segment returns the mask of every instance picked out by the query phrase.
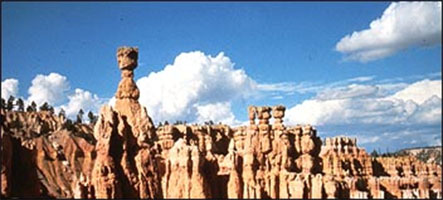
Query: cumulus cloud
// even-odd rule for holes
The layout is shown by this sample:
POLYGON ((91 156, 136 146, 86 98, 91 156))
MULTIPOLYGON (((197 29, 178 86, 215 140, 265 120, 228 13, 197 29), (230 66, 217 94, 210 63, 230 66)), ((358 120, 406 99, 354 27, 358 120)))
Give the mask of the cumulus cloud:
POLYGON ((411 119, 420 123, 435 124, 441 123, 441 118, 442 112, 441 114, 442 106, 442 99, 436 95, 433 95, 433 96, 429 98, 416 108, 416 111, 412 114, 411 119))
POLYGON ((59 107, 64 109, 67 117, 71 117, 71 118, 75 117, 78 113, 81 108, 83 110, 85 114, 89 111, 94 112, 92 113, 97 113, 97 112, 102 104, 102 102, 99 97, 95 94, 92 94, 91 92, 76 88, 74 94, 68 96, 69 101, 66 105, 62 105, 59 107))
POLYGON ((49 75, 45 75, 39 74, 32 80, 32 85, 28 90, 29 96, 27 100, 28 104, 33 101, 38 105, 42 105, 45 101, 51 105, 55 105, 62 102, 66 99, 66 95, 70 88, 69 83, 66 77, 57 73, 50 73, 49 75))
POLYGON ((231 110, 231 103, 229 102, 219 102, 217 103, 198 106, 197 107, 197 116, 198 114, 197 121, 199 123, 203 123, 207 121, 220 122, 231 125, 238 124, 239 122, 235 120, 235 117, 231 110))
MULTIPOLYGON (((167 120, 184 120, 191 122, 212 118, 216 120, 220 120, 227 116, 230 122, 230 114, 226 109, 231 106, 225 102, 230 102, 235 100, 245 98, 252 95, 256 90, 256 83, 241 69, 234 69, 234 63, 222 52, 214 57, 210 55, 206 55, 199 51, 178 54, 173 64, 169 64, 162 70, 158 72, 151 72, 147 77, 143 77, 137 80, 137 85, 140 90, 140 97, 139 102, 143 105, 147 107, 149 113, 156 122, 167 120), (210 108, 222 108, 221 113, 217 114, 206 112, 210 108)), ((213 112, 219 112, 219 110, 213 110, 213 112)))
POLYGON ((12 96, 17 97, 18 92, 19 88, 19 82, 17 79, 9 78, 11 79, 7 79, 3 81, 2 80, 1 87, 1 97, 6 100, 12 95, 12 96))
MULTIPOLYGON (((80 109, 84 110, 85 114, 89 111, 96 113, 98 112, 100 106, 105 103, 105 99, 97 97, 97 95, 83 89, 77 88, 73 91, 70 90, 70 85, 66 77, 57 73, 51 73, 47 75, 38 74, 32 81, 32 83, 28 90, 29 95, 25 101, 25 104, 29 105, 33 100, 39 106, 46 102, 55 107, 55 111, 59 112, 62 107, 65 111, 67 117, 74 118, 80 109)), ((2 81, 2 98, 12 95, 16 96, 18 93, 18 80, 12 78, 2 81)))
POLYGON ((424 79, 426 80, 419 81, 412 84, 405 88, 405 89, 398 92, 391 97, 391 98, 404 100, 404 101, 411 100, 419 104, 421 104, 431 97, 431 96, 435 95, 440 98, 441 98, 442 87, 441 84, 441 80, 434 80, 424 79))
POLYGON ((328 131, 333 130, 341 130, 347 133, 347 135, 358 136, 366 146, 372 143, 379 142, 380 133, 387 132, 392 133, 392 138, 381 137, 387 143, 395 141, 405 139, 404 134, 410 132, 410 129, 414 129, 427 130, 422 132, 423 136, 411 135, 407 137, 417 140, 417 145, 431 145, 435 143, 433 138, 438 137, 441 130, 441 117, 442 101, 441 94, 442 90, 441 85, 441 80, 433 80, 425 79, 408 84, 407 83, 389 84, 370 84, 364 85, 352 84, 345 87, 329 88, 319 92, 316 96, 288 109, 286 113, 285 121, 289 124, 312 124, 318 126, 322 130, 328 131), (400 139, 398 135, 402 135, 400 139))
POLYGON ((426 79, 413 83, 392 95, 386 96, 388 92, 381 92, 385 85, 362 85, 352 84, 346 87, 327 89, 318 93, 316 97, 304 101, 300 104, 288 109, 287 116, 288 120, 293 123, 309 123, 318 125, 333 124, 368 123, 384 124, 405 123, 418 122, 412 121, 414 115, 423 115, 418 113, 424 110, 428 111, 432 110, 432 112, 426 112, 427 116, 434 112, 431 117, 423 118, 420 121, 427 119, 434 121, 441 119, 435 114, 441 113, 441 80, 435 80, 431 81, 426 79))
POLYGON ((337 43, 335 49, 340 52, 346 54, 346 59, 364 62, 380 59, 394 54, 409 47, 426 46, 441 44, 441 27, 442 19, 441 2, 395 2, 390 4, 381 17, 371 22, 369 28, 361 31, 356 31, 351 34, 344 37, 337 43))

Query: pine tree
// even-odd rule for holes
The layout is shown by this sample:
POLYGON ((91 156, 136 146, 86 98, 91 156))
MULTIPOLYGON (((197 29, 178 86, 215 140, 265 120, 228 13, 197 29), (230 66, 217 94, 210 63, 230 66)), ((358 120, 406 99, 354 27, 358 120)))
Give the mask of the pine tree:
POLYGON ((90 110, 87 115, 89 119, 89 121, 91 124, 95 124, 97 120, 97 116, 95 116, 90 110))
POLYGON ((11 95, 8 100, 7 102, 6 109, 6 110, 11 111, 13 110, 14 106, 14 100, 15 100, 14 96, 11 95))
POLYGON ((58 115, 61 119, 61 117, 66 118, 65 110, 62 108, 61 108, 58 115))
POLYGON ((46 101, 42 106, 40 106, 39 110, 42 111, 49 111, 50 106, 49 105, 46 101))
POLYGON ((49 107, 48 112, 49 110, 50 114, 54 114, 55 110, 54 112, 54 107, 50 106, 49 107))
POLYGON ((82 120, 84 112, 82 109, 80 109, 77 115, 77 118, 76 123, 82 123, 82 120))
POLYGON ((6 103, 5 99, 1 98, 1 100, 0 105, 2 109, 6 109, 6 103))
POLYGON ((70 131, 75 131, 75 127, 74 124, 73 124, 71 119, 67 119, 65 122, 65 128, 70 131))
POLYGON ((22 99, 20 98, 18 98, 16 102, 16 104, 18 107, 18 111, 23 112, 24 110, 24 103, 22 99))
POLYGON ((37 110, 37 105, 33 100, 31 104, 32 111, 36 112, 37 110))
POLYGON ((371 154, 372 157, 378 157, 378 154, 376 150, 374 149, 371 154))
POLYGON ((33 110, 31 106, 32 105, 28 105, 26 109, 26 112, 32 112, 33 110))

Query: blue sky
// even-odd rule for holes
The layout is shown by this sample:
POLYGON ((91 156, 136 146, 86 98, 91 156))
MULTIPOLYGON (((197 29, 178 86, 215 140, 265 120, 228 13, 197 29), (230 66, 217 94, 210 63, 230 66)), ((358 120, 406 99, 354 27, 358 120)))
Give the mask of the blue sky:
MULTIPOLYGON (((441 74, 441 40, 436 39, 436 33, 441 39, 441 12, 434 9, 442 4, 425 4, 378 2, 321 2, 310 3, 288 2, 208 3, 204 2, 182 3, 135 2, 95 3, 15 3, 2 3, 2 97, 9 94, 32 100, 48 101, 59 108, 83 108, 97 111, 100 104, 90 104, 93 100, 105 104, 113 96, 120 78, 115 56, 116 48, 123 45, 139 47, 139 66, 135 72, 135 79, 145 97, 141 100, 156 119, 184 120, 200 122, 208 119, 219 120, 232 124, 240 124, 246 120, 246 108, 249 104, 264 105, 285 104, 288 109, 289 123, 311 123, 317 125, 322 136, 345 135, 360 137, 365 141, 361 145, 370 148, 384 148, 397 140, 382 143, 380 134, 387 133, 393 137, 420 129, 427 129, 417 140, 400 146, 429 145, 441 140, 441 104, 441 74), (408 114, 403 121, 386 125, 368 116, 356 116, 351 105, 365 104, 366 100, 384 102, 394 96, 403 101, 389 104, 395 108, 375 112, 373 107, 360 109, 384 117, 394 117, 403 110, 408 114), (324 95, 347 101, 333 104, 342 109, 331 109, 327 106, 318 114, 308 114, 310 100, 317 102, 324 95), (417 102, 416 91, 425 86, 429 99, 435 94, 438 102, 425 107, 423 101, 417 102), (421 112, 435 113, 430 121, 409 120, 421 112), (177 85, 186 88, 180 98, 173 95, 177 85), (415 111, 409 111, 409 106, 401 106, 411 99, 415 104, 415 111), (214 75, 208 70, 212 65, 221 72, 214 75), (365 133, 379 131, 380 125, 389 127, 382 133, 365 133), (192 65, 189 70, 181 71, 180 66, 192 65), (163 89, 155 93, 153 84, 163 89), (378 19, 381 25, 369 25, 378 19), (208 109, 220 110, 220 113, 211 113, 208 109), (173 114, 167 109, 181 109, 173 114), (397 14, 390 14, 389 9, 397 10, 397 14), (183 58, 181 63, 176 60, 180 54, 183 58), (6 83, 6 79, 13 79, 17 81, 6 83), (332 120, 343 118, 343 123, 332 120), (403 95, 394 95, 404 89, 403 95), (432 26, 429 19, 439 25, 432 26), (164 68, 168 65, 172 65, 169 71, 164 68), (373 86, 378 91, 370 93, 373 86), (149 76, 154 71, 158 76, 149 76), (324 117, 324 112, 333 117, 324 117), (225 52, 217 59, 219 52, 225 52), (193 70, 189 75, 182 74, 193 70), (433 112, 425 109, 438 110, 433 112)), ((322 99, 320 107, 335 101, 322 99)))

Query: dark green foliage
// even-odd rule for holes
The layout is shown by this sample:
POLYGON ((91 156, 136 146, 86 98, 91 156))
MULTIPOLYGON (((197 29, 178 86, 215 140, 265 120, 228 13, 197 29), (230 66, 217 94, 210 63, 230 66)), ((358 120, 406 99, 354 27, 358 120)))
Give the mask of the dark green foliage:
POLYGON ((8 100, 6 106, 6 110, 11 111, 12 111, 14 107, 14 103, 15 97, 11 95, 8 100))
POLYGON ((374 149, 371 154, 372 157, 378 157, 379 156, 377 151, 374 149))
POLYGON ((24 103, 22 99, 20 98, 18 98, 16 102, 17 108, 18 106, 18 111, 23 112, 24 110, 24 103))
POLYGON ((33 112, 33 109, 29 104, 26 109, 26 112, 33 112))
POLYGON ((38 110, 43 111, 49 111, 50 107, 50 105, 46 102, 38 108, 40 109, 38 110))
POLYGON ((49 106, 48 111, 52 114, 54 114, 54 108, 51 106, 49 106))
POLYGON ((5 99, 1 98, 1 100, 0 105, 2 109, 6 109, 6 103, 5 99))
POLYGON ((205 125, 214 125, 214 122, 211 120, 204 122, 205 125))
POLYGON ((66 118, 65 110, 62 108, 61 108, 58 115, 60 117, 66 118))
POLYGON ((417 158, 422 161, 425 162, 427 162, 433 158, 434 158, 436 163, 441 163, 441 159, 442 155, 441 156, 441 151, 435 150, 423 150, 417 154, 417 158))
POLYGON ((32 111, 35 111, 33 112, 37 111, 37 104, 33 101, 32 100, 31 107, 32 111))
POLYGON ((82 120, 84 112, 82 109, 80 109, 77 115, 76 123, 82 123, 82 120))
POLYGON ((71 131, 75 131, 75 127, 71 119, 67 119, 64 125, 67 130, 71 131))
POLYGON ((97 116, 95 116, 90 110, 87 115, 90 123, 93 124, 95 124, 97 120, 97 116))

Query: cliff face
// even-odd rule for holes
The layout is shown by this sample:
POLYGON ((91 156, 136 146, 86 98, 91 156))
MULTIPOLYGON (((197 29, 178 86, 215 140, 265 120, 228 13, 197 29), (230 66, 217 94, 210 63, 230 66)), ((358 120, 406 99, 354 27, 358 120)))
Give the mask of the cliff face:
POLYGON ((404 149, 397 152, 396 153, 396 154, 403 155, 409 155, 414 156, 418 159, 426 163, 434 163, 434 162, 440 165, 442 164, 442 148, 441 146, 438 146, 434 147, 428 147, 416 148, 404 149))
POLYGON ((63 119, 52 115, 48 112, 7 112, 1 109, 2 165, 1 178, 2 182, 2 196, 35 197, 45 196, 56 197, 72 197, 72 187, 71 182, 77 179, 82 175, 85 177, 89 175, 95 158, 95 152, 92 137, 92 129, 87 125, 77 124, 74 130, 68 131, 64 126, 63 119))
POLYGON ((357 140, 344 137, 326 138, 324 145, 311 125, 288 127, 283 124, 285 106, 252 106, 248 108, 250 125, 233 128, 225 125, 166 125, 155 127, 145 108, 138 103, 139 92, 133 80, 133 70, 137 67, 138 49, 127 47, 118 49, 117 58, 123 76, 116 93, 116 103, 114 107, 106 106, 101 107, 99 118, 95 126, 76 124, 74 128, 67 128, 63 119, 54 116, 46 112, 14 112, 1 110, 2 164, 1 176, 3 197, 107 198, 321 198, 441 198, 441 166, 433 163, 426 164, 410 156, 383 158, 372 158, 363 149, 357 148, 357 140), (269 123, 270 117, 274 117, 274 124, 269 123))

